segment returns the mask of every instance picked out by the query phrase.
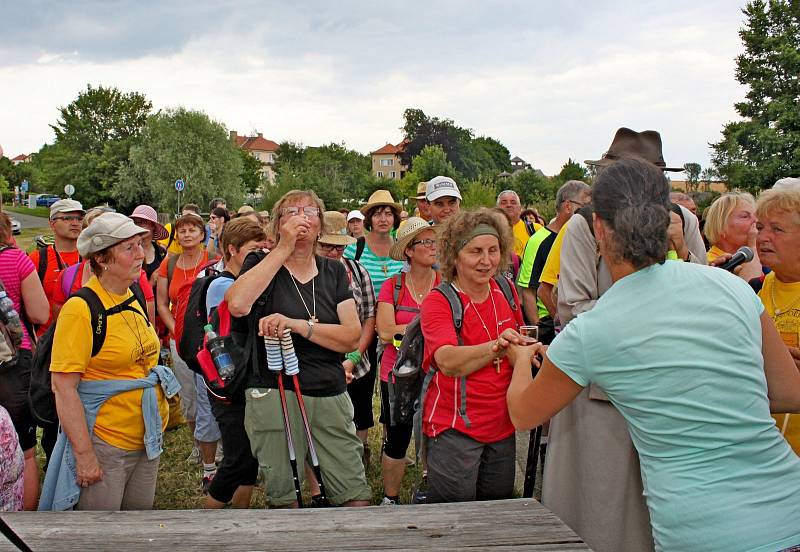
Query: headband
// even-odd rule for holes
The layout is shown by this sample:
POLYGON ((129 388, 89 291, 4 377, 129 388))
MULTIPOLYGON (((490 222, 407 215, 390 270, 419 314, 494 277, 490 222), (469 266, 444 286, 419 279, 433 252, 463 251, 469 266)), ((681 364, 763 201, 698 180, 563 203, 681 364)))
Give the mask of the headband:
POLYGON ((476 226, 469 232, 465 238, 460 241, 458 249, 463 249, 464 246, 477 236, 486 235, 490 235, 494 236, 500 240, 500 236, 496 228, 486 223, 481 223, 476 226))

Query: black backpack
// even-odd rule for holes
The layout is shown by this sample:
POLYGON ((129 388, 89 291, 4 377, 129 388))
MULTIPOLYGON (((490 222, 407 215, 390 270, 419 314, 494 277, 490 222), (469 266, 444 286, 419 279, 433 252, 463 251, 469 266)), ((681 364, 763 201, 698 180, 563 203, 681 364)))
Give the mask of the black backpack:
POLYGON ((207 311, 206 299, 209 286, 214 280, 223 275, 233 279, 234 277, 231 273, 226 271, 220 273, 208 267, 206 271, 206 275, 196 278, 192 284, 187 302, 183 320, 183 330, 176 346, 180 357, 192 371, 202 375, 202 370, 196 358, 203 346, 205 334, 204 328, 209 322, 207 311))
MULTIPOLYGON (((388 383, 391 424, 411 424, 417 412, 421 411, 426 391, 436 371, 432 366, 426 375, 421 368, 424 349, 424 338, 421 328, 420 315, 417 315, 408 325, 398 350, 398 354, 388 379, 388 383)), ((460 333, 463 321, 463 306, 456 290, 450 283, 443 282, 431 290, 439 291, 447 300, 451 309, 455 329, 459 345, 463 345, 460 333)), ((496 281, 513 311, 519 308, 513 294, 511 281, 503 276, 495 276, 496 281)), ((459 414, 468 428, 471 424, 467 414, 466 390, 467 386, 466 377, 462 377, 460 384, 461 395, 459 405, 459 414)))
MULTIPOLYGON (((50 367, 54 333, 57 324, 56 320, 42 336, 38 338, 31 368, 31 378, 28 398, 31 411, 36 421, 41 425, 58 423, 58 417, 55 404, 55 398, 52 391, 50 367)), ((100 352, 104 343, 107 328, 106 317, 128 310, 143 315, 147 320, 147 309, 144 294, 136 281, 130 288, 133 293, 132 297, 113 307, 105 309, 98 295, 88 287, 83 287, 76 291, 73 295, 81 298, 88 304, 90 312, 93 342, 92 347, 92 358, 100 352), (136 300, 141 308, 141 313, 130 305, 136 300)))

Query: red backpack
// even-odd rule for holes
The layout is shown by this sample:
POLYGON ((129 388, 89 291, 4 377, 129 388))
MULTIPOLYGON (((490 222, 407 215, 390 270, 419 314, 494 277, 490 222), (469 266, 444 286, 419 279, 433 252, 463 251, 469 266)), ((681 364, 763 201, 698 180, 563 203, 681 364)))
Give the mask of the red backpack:
MULTIPOLYGON (((181 341, 185 325, 184 320, 189 302, 189 298, 191 294, 192 287, 197 277, 201 272, 207 271, 219 261, 216 259, 207 262, 201 267, 197 271, 192 278, 184 281, 177 290, 176 298, 173 302, 173 315, 175 322, 173 333, 173 337, 177 346, 181 341)), ((175 255, 169 259, 167 269, 167 288, 169 288, 174 271, 178 261, 179 255, 175 255)))

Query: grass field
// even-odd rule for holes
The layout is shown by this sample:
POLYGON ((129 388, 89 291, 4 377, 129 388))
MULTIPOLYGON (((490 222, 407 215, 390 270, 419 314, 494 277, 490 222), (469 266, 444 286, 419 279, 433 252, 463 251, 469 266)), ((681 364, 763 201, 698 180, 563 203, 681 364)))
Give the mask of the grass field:
POLYGON ((17 207, 5 204, 1 207, 5 211, 39 217, 45 218, 49 218, 49 208, 45 207, 38 207, 31 209, 27 207, 17 207))

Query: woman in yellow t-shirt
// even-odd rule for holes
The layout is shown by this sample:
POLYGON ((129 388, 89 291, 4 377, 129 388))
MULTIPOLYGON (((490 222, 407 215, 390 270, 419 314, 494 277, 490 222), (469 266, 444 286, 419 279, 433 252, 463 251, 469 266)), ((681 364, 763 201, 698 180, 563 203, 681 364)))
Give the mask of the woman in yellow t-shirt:
MULTIPOLYGON (((158 361, 160 348, 156 332, 138 301, 133 299, 123 311, 105 316, 106 333, 102 348, 92 357, 93 331, 88 303, 80 297, 71 297, 60 312, 54 336, 51 362, 52 382, 60 421, 74 452, 77 484, 82 488, 76 508, 89 510, 151 509, 154 497, 159 458, 148 459, 144 442, 145 427, 142 404, 143 389, 119 392, 106 400, 99 409, 93 431, 89 431, 78 387, 81 382, 135 380, 146 377, 158 361)), ((97 218, 79 235, 77 247, 81 255, 89 260, 93 275, 85 286, 95 293, 107 310, 129 300, 133 297, 129 286, 138 279, 144 258, 142 239, 147 232, 120 213, 108 213, 97 218)), ((168 406, 161 387, 155 386, 157 403, 163 430, 168 419, 168 406)))
POLYGON ((723 254, 734 254, 740 247, 747 246, 755 253, 754 260, 744 264, 739 274, 747 280, 761 276, 762 267, 756 249, 756 230, 755 200, 751 194, 743 192, 729 192, 720 196, 711 204, 706 215, 703 231, 711 246, 707 254, 707 261, 710 263, 723 254))
MULTIPOLYGON (((758 294, 767 312, 774 322, 783 340, 796 362, 800 367, 800 351, 798 342, 800 337, 800 190, 772 189, 764 192, 760 195, 757 206, 758 226, 757 244, 759 256, 772 270, 765 278, 758 294)), ((774 414, 778 428, 783 434, 796 453, 800 454, 800 414, 774 414)))

